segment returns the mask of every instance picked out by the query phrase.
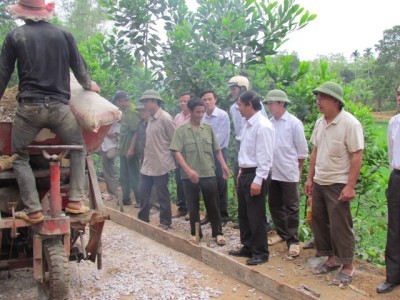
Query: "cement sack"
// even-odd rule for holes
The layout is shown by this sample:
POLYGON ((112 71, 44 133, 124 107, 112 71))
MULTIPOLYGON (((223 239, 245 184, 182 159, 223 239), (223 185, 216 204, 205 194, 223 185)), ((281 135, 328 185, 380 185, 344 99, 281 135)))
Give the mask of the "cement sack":
POLYGON ((101 126, 110 124, 121 119, 122 113, 116 106, 95 92, 84 90, 72 73, 71 76, 71 96, 70 103, 71 109, 78 121, 81 127, 96 132, 101 126))

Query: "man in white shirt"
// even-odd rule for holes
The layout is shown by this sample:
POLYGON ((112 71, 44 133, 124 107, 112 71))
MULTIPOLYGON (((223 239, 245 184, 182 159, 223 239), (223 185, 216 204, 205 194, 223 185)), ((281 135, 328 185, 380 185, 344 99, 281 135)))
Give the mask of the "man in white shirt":
POLYGON ((308 147, 304 132, 304 127, 300 120, 288 112, 286 108, 291 102, 284 91, 278 90, 272 90, 267 95, 265 101, 272 116, 270 120, 274 126, 275 130, 275 137, 274 156, 272 169, 271 180, 268 191, 269 197, 269 208, 278 236, 287 243, 290 256, 297 257, 300 252, 298 233, 299 221, 299 195, 298 186, 304 161, 308 155, 308 147))
MULTIPOLYGON (((399 217, 400 213, 400 134, 400 114, 398 114, 390 119, 388 130, 388 139, 389 161, 392 171, 389 179, 387 195, 388 217, 387 242, 385 254, 386 272, 386 280, 376 288, 378 293, 386 293, 392 291, 394 287, 400 284, 400 221, 399 217)), ((397 90, 397 105, 400 110, 400 85, 397 90)))
MULTIPOLYGON (((234 76, 229 80, 228 85, 230 90, 231 96, 234 101, 230 108, 230 113, 232 120, 234 129, 236 145, 236 159, 240 148, 240 143, 242 130, 247 120, 240 114, 238 105, 238 101, 240 94, 244 92, 249 90, 250 86, 250 82, 246 77, 242 76, 234 76)), ((237 160, 235 160, 234 171, 234 175, 236 179, 238 173, 238 169, 237 160)), ((268 117, 265 111, 264 106, 261 109, 262 114, 266 117, 268 117)))
MULTIPOLYGON (((176 212, 171 218, 177 218, 185 216, 188 214, 187 202, 185 198, 182 181, 181 176, 181 170, 178 164, 175 170, 176 191, 177 195, 176 204, 178 208, 176 212)), ((191 116, 189 108, 187 106, 188 102, 192 97, 190 92, 185 92, 179 95, 179 104, 182 110, 182 111, 175 116, 174 120, 175 128, 179 128, 180 126, 189 122, 191 116)))
POLYGON ((275 134, 272 123, 266 118, 261 113, 262 106, 259 95, 250 91, 246 91, 240 95, 238 105, 240 113, 246 120, 241 137, 241 143, 238 157, 238 161, 240 169, 237 181, 238 207, 238 214, 241 242, 243 247, 238 250, 230 250, 228 255, 246 257, 250 257, 246 262, 247 265, 258 265, 267 262, 269 257, 268 246, 266 238, 267 235, 266 226, 262 226, 265 222, 266 209, 265 204, 267 189, 267 178, 272 167, 273 149, 275 134))
MULTIPOLYGON (((230 122, 228 114, 224 111, 216 106, 217 100, 215 92, 210 90, 201 93, 200 97, 204 104, 206 112, 203 117, 202 122, 211 126, 219 144, 225 161, 227 161, 227 150, 229 145, 230 131, 230 122)), ((217 159, 215 159, 216 173, 219 195, 219 205, 222 227, 229 221, 228 206, 228 199, 227 180, 223 176, 223 170, 217 159)), ((207 215, 201 222, 201 225, 208 223, 207 215)))

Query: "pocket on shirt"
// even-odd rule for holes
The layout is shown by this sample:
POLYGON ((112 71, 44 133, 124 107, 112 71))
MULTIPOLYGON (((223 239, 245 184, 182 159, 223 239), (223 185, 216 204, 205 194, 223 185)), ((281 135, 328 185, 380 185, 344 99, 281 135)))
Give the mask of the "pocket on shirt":
POLYGON ((334 140, 332 140, 329 144, 329 155, 332 157, 342 157, 346 155, 346 147, 344 141, 334 140))
POLYGON ((196 152, 197 150, 197 149, 196 145, 195 140, 186 140, 185 144, 184 145, 184 151, 187 152, 196 152))
POLYGON ((280 139, 280 145, 277 146, 279 147, 286 148, 293 147, 293 140, 292 131, 288 129, 289 130, 284 131, 280 139))
POLYGON ((212 153, 213 151, 213 144, 211 139, 204 139, 203 141, 203 145, 204 151, 208 153, 212 153))

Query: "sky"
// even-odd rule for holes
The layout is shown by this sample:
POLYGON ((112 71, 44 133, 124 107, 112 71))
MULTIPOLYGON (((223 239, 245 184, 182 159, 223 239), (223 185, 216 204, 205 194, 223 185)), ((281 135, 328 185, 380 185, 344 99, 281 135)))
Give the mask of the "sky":
MULTIPOLYGON (((400 25, 400 0, 297 0, 294 2, 299 4, 311 13, 317 14, 317 18, 311 22, 304 28, 288 35, 289 40, 278 50, 291 52, 296 50, 301 60, 310 60, 318 57, 318 55, 328 55, 334 53, 342 53, 348 59, 350 59, 351 53, 357 50, 362 54, 365 48, 371 47, 374 51, 375 45, 379 40, 383 38, 383 31, 391 28, 396 25, 400 25)), ((194 0, 186 0, 188 7, 193 8, 197 7, 194 0)))
POLYGON ((312 13, 317 14, 317 18, 308 25, 302 29, 289 35, 289 41, 282 46, 282 50, 293 51, 297 51, 301 59, 312 59, 318 56, 319 54, 342 53, 349 59, 353 51, 358 50, 361 54, 367 47, 375 48, 375 44, 383 38, 383 31, 391 28, 396 25, 400 25, 400 0, 394 0, 297 0, 296 2, 312 13))

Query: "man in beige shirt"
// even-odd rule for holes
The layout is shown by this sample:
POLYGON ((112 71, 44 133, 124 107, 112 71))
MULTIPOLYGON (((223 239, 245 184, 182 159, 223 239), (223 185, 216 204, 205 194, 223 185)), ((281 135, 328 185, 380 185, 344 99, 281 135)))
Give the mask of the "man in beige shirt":
POLYGON ((160 227, 164 229, 169 229, 172 222, 171 203, 168 188, 168 172, 175 169, 175 162, 172 154, 169 149, 172 138, 174 134, 175 128, 172 117, 160 107, 163 100, 158 92, 154 90, 147 90, 141 95, 140 102, 144 102, 145 108, 149 112, 151 116, 148 121, 146 132, 146 140, 143 163, 141 168, 140 191, 140 202, 142 207, 138 214, 138 218, 143 221, 149 222, 149 216, 151 205, 151 191, 154 184, 155 191, 160 207, 160 227))
POLYGON ((354 261, 355 239, 352 229, 353 225, 350 207, 350 202, 355 196, 355 187, 360 171, 364 146, 363 130, 359 121, 352 115, 344 110, 343 91, 338 84, 331 82, 326 82, 313 91, 317 99, 316 103, 323 116, 317 120, 311 139, 314 146, 310 159, 309 171, 305 189, 307 196, 312 196, 312 225, 315 241, 317 256, 328 256, 328 259, 313 270, 314 275, 324 274, 340 268, 342 269, 333 279, 331 283, 337 285, 341 284, 346 285, 350 284, 355 273, 354 261))

